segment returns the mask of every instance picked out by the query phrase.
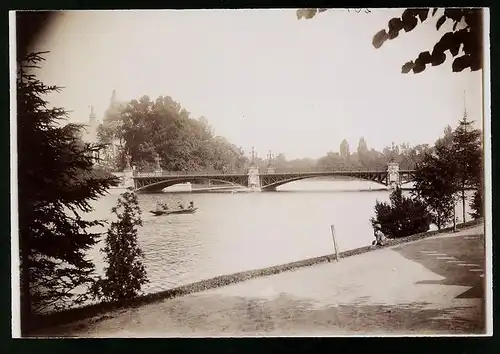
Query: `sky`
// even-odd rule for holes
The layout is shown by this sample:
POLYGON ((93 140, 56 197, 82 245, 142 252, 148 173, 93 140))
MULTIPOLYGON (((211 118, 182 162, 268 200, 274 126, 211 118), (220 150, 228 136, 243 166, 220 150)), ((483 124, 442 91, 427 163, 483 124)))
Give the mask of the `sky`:
POLYGON ((275 153, 284 153, 287 158, 320 157, 331 151, 338 151, 342 139, 348 139, 352 152, 356 150, 360 137, 364 137, 369 147, 381 150, 392 143, 431 144, 441 135, 446 125, 456 126, 464 111, 464 93, 469 118, 482 125, 482 71, 472 72, 468 69, 459 74, 451 72, 451 59, 438 67, 429 67, 420 74, 401 75, 401 65, 417 57, 421 51, 430 50, 451 25, 446 25, 436 32, 435 23, 439 14, 377 49, 372 46, 373 35, 387 26, 388 19, 401 16, 402 9, 374 9, 370 14, 350 12, 346 10, 329 10, 310 20, 298 20, 294 10, 266 10, 73 11, 61 13, 51 25, 45 37, 38 42, 36 50, 49 50, 43 69, 37 74, 46 83, 65 87, 62 92, 49 98, 50 104, 72 110, 70 119, 75 122, 87 121, 91 104, 101 120, 114 88, 119 100, 126 101, 148 95, 153 99, 161 95, 170 96, 196 117, 205 116, 216 132, 249 153, 253 145, 262 158, 271 150, 275 153))

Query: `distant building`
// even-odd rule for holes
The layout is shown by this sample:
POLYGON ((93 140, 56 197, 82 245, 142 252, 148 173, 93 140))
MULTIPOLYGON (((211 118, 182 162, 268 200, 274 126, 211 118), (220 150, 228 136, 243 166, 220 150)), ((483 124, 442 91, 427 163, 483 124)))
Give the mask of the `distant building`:
POLYGON ((121 108, 124 103, 123 102, 119 102, 116 97, 116 90, 113 90, 111 96, 109 105, 104 114, 103 120, 103 124, 105 122, 110 122, 119 119, 119 115, 120 111, 121 108))
MULTIPOLYGON (((114 89, 111 96, 109 105, 104 114, 103 120, 103 124, 111 124, 114 122, 119 122, 121 109, 124 103, 117 100, 116 94, 116 90, 114 89)), ((108 161, 114 161, 121 152, 123 148, 122 143, 117 137, 110 142, 110 144, 104 153, 108 161)))
POLYGON ((88 121, 84 123, 84 126, 82 132, 82 137, 81 135, 82 140, 88 143, 96 143, 97 141, 97 129, 99 125, 99 122, 96 117, 93 106, 89 106, 91 110, 89 116, 88 121))
MULTIPOLYGON (((90 107, 91 110, 88 119, 84 124, 84 128, 81 133, 81 138, 84 142, 91 143, 98 143, 98 128, 100 124, 112 124, 114 121, 119 122, 120 115, 120 109, 124 103, 117 101, 116 96, 116 90, 113 90, 109 106, 106 110, 102 119, 102 122, 97 119, 93 106, 90 107)), ((118 166, 115 166, 116 158, 123 148, 120 139, 114 139, 110 142, 108 142, 108 147, 100 152, 101 163, 114 171, 118 166)))

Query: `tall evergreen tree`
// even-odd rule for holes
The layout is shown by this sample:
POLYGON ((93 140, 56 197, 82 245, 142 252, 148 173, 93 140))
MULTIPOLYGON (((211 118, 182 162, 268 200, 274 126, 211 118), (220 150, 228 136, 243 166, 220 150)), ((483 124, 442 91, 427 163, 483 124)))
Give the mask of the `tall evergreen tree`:
POLYGON ((137 236, 138 227, 142 225, 141 212, 136 195, 132 190, 128 190, 118 199, 117 206, 112 208, 112 212, 116 215, 118 220, 112 223, 107 233, 105 241, 105 247, 101 250, 104 254, 105 259, 108 264, 105 273, 105 278, 101 279, 96 282, 93 290, 96 297, 108 301, 119 301, 131 299, 139 295, 142 285, 148 282, 146 270, 142 262, 143 258, 143 253, 139 246, 137 236))
POLYGON ((463 117, 453 135, 452 143, 452 147, 454 154, 453 159, 449 161, 454 167, 455 173, 453 181, 456 191, 460 193, 460 197, 462 201, 463 222, 467 221, 465 208, 466 204, 466 189, 481 189, 482 163, 481 135, 480 131, 472 127, 473 121, 467 120, 467 113, 466 111, 463 117))
POLYGON ((103 224, 99 220, 85 221, 80 214, 91 211, 90 201, 95 200, 106 192, 107 188, 119 184, 116 177, 94 169, 95 154, 101 147, 84 144, 79 138, 81 126, 73 124, 66 124, 67 112, 61 108, 50 108, 43 96, 61 90, 56 86, 47 86, 32 73, 43 60, 42 53, 32 53, 23 58, 18 65, 17 87, 18 153, 19 233, 21 289, 21 320, 22 332, 26 331, 34 313, 50 310, 56 310, 85 301, 88 297, 87 288, 92 282, 93 263, 86 258, 86 251, 97 242, 99 234, 88 231, 90 227, 103 224))

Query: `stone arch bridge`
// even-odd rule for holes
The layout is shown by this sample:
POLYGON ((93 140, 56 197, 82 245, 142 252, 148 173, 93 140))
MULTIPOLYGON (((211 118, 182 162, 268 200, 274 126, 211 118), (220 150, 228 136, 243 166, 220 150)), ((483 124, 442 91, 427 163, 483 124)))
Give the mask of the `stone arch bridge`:
POLYGON ((413 179, 414 170, 399 170, 398 164, 389 164, 388 169, 384 171, 350 171, 340 170, 316 172, 281 172, 269 171, 261 174, 256 167, 250 168, 248 173, 182 173, 158 172, 144 173, 133 171, 132 175, 134 187, 137 192, 147 193, 158 192, 165 188, 179 183, 205 181, 209 180, 223 182, 234 185, 249 187, 255 190, 266 191, 275 191, 277 187, 292 182, 309 178, 341 176, 364 180, 372 181, 388 187, 388 189, 393 189, 397 186, 409 182, 413 179))

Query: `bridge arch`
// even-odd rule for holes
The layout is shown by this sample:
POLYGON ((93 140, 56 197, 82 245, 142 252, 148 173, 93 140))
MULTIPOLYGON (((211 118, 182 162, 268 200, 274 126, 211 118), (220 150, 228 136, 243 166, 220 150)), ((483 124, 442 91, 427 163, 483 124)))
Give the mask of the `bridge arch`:
POLYGON ((288 178, 284 178, 270 183, 266 183, 265 177, 262 181, 261 186, 262 191, 269 191, 276 190, 277 187, 293 182, 301 180, 308 179, 323 177, 335 177, 339 176, 353 178, 351 179, 357 180, 374 182, 381 185, 387 187, 387 180, 386 176, 381 177, 378 175, 353 175, 348 173, 344 174, 335 173, 330 175, 327 174, 323 175, 308 175, 296 176, 288 178))
POLYGON ((182 183, 191 182, 208 181, 206 180, 222 182, 229 185, 246 186, 241 183, 237 183, 218 178, 209 177, 205 176, 187 176, 185 177, 180 177, 168 179, 163 179, 159 181, 155 182, 149 183, 143 186, 137 187, 137 183, 135 188, 136 192, 151 192, 160 191, 168 187, 182 183))

